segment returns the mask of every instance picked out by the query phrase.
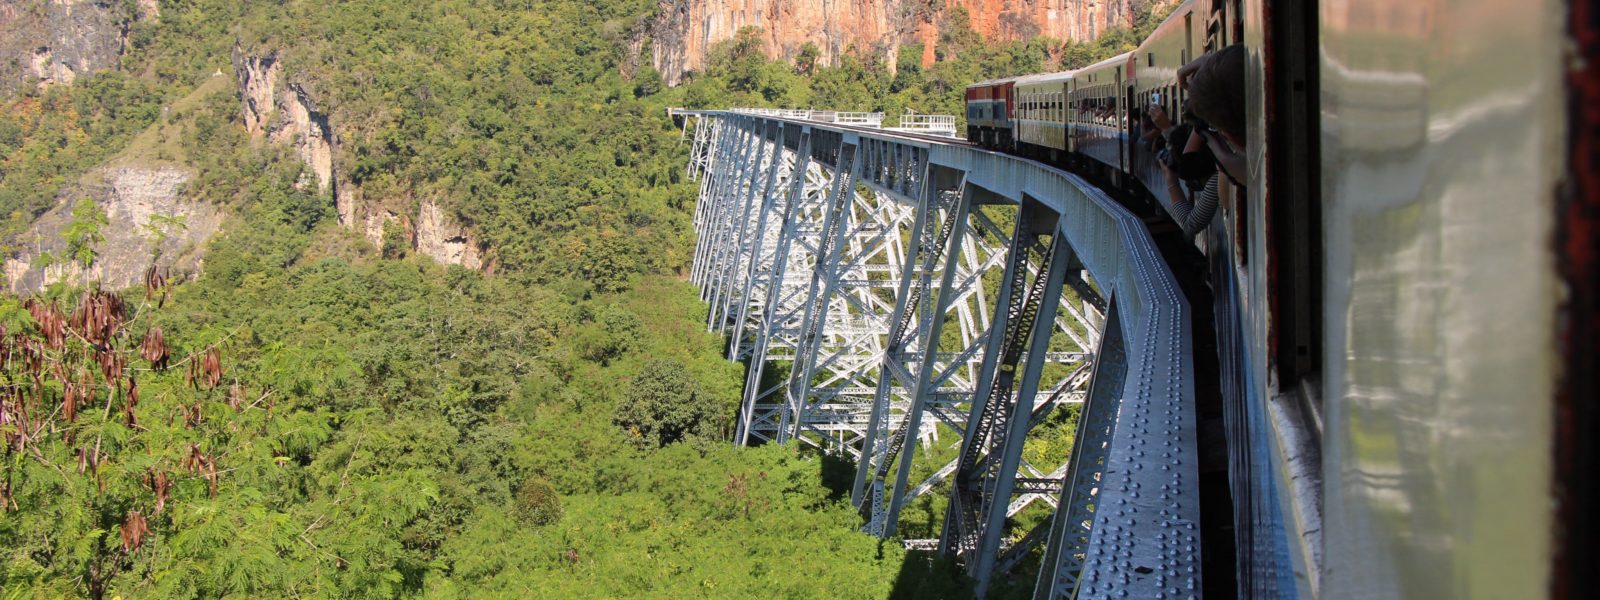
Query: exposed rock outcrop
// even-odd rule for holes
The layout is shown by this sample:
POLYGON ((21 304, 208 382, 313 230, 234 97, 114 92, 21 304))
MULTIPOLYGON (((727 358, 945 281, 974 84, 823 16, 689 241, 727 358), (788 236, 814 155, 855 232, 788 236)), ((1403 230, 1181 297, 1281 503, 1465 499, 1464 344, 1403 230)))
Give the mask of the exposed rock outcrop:
POLYGON ((334 182, 333 159, 335 137, 326 116, 315 109, 309 96, 300 85, 291 84, 280 96, 279 108, 285 115, 281 127, 270 133, 272 143, 291 145, 315 178, 318 190, 325 193, 333 191, 334 182))
POLYGON ((923 64, 933 62, 940 32, 952 10, 960 7, 967 12, 972 29, 986 38, 1007 41, 1043 36, 1065 41, 1090 41, 1109 28, 1132 25, 1137 9, 1160 0, 870 0, 795 2, 788 0, 659 0, 657 16, 645 30, 652 43, 651 62, 669 85, 678 85, 686 72, 704 70, 708 50, 718 42, 734 38, 739 30, 752 26, 761 28, 766 52, 771 57, 793 60, 808 42, 817 45, 821 64, 830 64, 847 52, 884 59, 884 64, 893 67, 901 45, 916 42, 923 43, 923 64))
POLYGON ((446 264, 455 264, 474 269, 482 268, 482 262, 477 245, 471 241, 471 233, 448 218, 436 203, 431 200, 426 200, 421 203, 419 215, 416 224, 415 247, 418 252, 446 264))
POLYGON ((264 56, 246 56, 236 48, 233 60, 242 106, 242 120, 247 131, 254 135, 264 134, 267 130, 270 116, 276 109, 275 103, 277 82, 280 77, 281 68, 274 53, 264 56))
POLYGON ((139 19, 155 19, 159 10, 154 1, 142 0, 131 8, 121 2, 109 0, 0 0, 0 95, 9 95, 30 84, 42 87, 58 84, 70 84, 78 77, 95 71, 117 67, 126 46, 130 27, 139 19))
POLYGON ((320 190, 333 198, 339 223, 359 231, 376 246, 383 247, 386 228, 392 222, 398 224, 412 250, 446 264, 456 264, 476 269, 482 267, 481 250, 468 230, 454 221, 431 199, 414 206, 410 197, 392 198, 368 198, 359 186, 338 184, 336 158, 340 152, 339 139, 326 113, 319 111, 311 93, 298 83, 284 81, 281 59, 277 53, 250 53, 237 46, 232 53, 243 124, 250 133, 271 143, 292 147, 320 190))
POLYGON ((184 199, 181 191, 193 176, 187 171, 173 167, 141 167, 121 166, 104 168, 85 179, 100 182, 67 189, 60 196, 58 205, 35 222, 29 231, 14 241, 21 249, 4 261, 7 289, 18 294, 36 292, 56 281, 68 280, 80 283, 96 281, 108 289, 121 289, 138 284, 149 266, 155 263, 181 277, 199 271, 203 246, 220 228, 224 215, 216 206, 184 199), (99 229, 105 240, 94 247, 96 258, 87 270, 66 259, 67 242, 63 234, 73 218, 73 210, 79 198, 91 198, 105 215, 108 222, 99 229), (47 253, 57 258, 52 261, 39 260, 47 253))
POLYGON ((336 138, 326 115, 318 111, 311 97, 302 86, 293 83, 284 85, 278 56, 274 53, 263 55, 249 55, 236 46, 232 55, 242 108, 242 120, 247 130, 255 136, 264 136, 272 143, 291 146, 310 172, 319 191, 333 194, 337 201, 337 192, 333 166, 336 138))

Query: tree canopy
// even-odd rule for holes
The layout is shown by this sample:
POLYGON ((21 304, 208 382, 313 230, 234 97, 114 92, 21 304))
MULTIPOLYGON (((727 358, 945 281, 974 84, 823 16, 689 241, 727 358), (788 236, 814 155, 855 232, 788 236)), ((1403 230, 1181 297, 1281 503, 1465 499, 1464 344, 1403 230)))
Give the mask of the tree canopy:
MULTIPOLYGON (((240 2, 169 0, 157 20, 131 24, 122 68, 5 100, 0 115, 0 231, 11 237, 59 201, 58 195, 112 156, 177 163, 196 173, 184 196, 223 207, 231 214, 194 280, 171 283, 152 271, 147 292, 54 286, 30 300, 0 298, 0 422, 6 468, 0 480, 0 577, 6 598, 111 597, 963 597, 968 588, 949 566, 865 535, 839 484, 850 464, 791 447, 736 448, 727 443, 742 387, 743 367, 722 358, 725 341, 704 332, 706 308, 682 279, 690 261, 695 184, 682 177, 688 149, 664 109, 757 105, 960 114, 960 89, 973 80, 1069 64, 1110 49, 1049 42, 987 44, 957 19, 942 33, 939 62, 924 68, 910 46, 892 66, 849 54, 825 66, 812 46, 791 63, 762 56, 751 31, 711 49, 710 67, 673 89, 648 64, 628 70, 630 36, 658 7, 647 0, 240 2), (249 141, 234 94, 213 94, 173 109, 176 101, 231 67, 234 47, 281 57, 287 78, 314 95, 341 137, 335 163, 344 186, 369 198, 435 198, 492 249, 493 274, 440 265, 409 252, 399 229, 376 247, 337 221, 333 197, 303 185, 305 167, 285 148, 249 141), (144 148, 134 138, 156 126, 177 133, 165 144, 144 148)), ((88 265, 105 219, 90 202, 75 209, 68 260, 88 265)))

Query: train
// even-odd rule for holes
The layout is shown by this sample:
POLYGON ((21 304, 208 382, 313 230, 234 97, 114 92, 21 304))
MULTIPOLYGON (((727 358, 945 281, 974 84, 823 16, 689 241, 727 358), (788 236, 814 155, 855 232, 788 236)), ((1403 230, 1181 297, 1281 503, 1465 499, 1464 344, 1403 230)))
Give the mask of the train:
POLYGON ((1581 0, 1337 0, 1185 0, 1135 49, 1078 69, 979 81, 965 88, 966 139, 983 147, 1056 165, 1100 185, 1149 222, 1194 308, 1197 362, 1211 365, 1199 395, 1202 452, 1224 456, 1201 467, 1216 482, 1202 502, 1206 596, 1263 598, 1578 597, 1598 588, 1595 474, 1599 473, 1600 332, 1595 315, 1600 284, 1600 43, 1600 7, 1581 0), (1165 175, 1146 133, 1151 106, 1181 121, 1188 92, 1177 80, 1178 69, 1205 54, 1239 43, 1246 51, 1247 179, 1219 182, 1220 207, 1210 224, 1192 237, 1160 223, 1170 206, 1165 175))

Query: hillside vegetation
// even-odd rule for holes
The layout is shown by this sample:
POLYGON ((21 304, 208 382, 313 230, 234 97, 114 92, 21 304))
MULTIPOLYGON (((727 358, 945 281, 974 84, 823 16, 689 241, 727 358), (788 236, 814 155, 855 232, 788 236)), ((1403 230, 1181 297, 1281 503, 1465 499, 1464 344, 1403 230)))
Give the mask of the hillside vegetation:
MULTIPOLYGON (((788 447, 735 448, 727 444, 744 368, 721 358, 724 341, 704 332, 705 308, 682 278, 690 258, 695 184, 682 178, 687 149, 665 108, 773 105, 959 113, 959 90, 971 80, 1086 61, 1132 40, 1126 35, 1089 48, 1042 42, 989 47, 958 22, 946 27, 940 64, 922 70, 908 48, 898 70, 850 58, 832 67, 767 61, 746 38, 720 46, 709 70, 670 90, 647 65, 624 78, 629 36, 657 5, 653 0, 350 2, 161 1, 161 19, 135 25, 122 69, 6 99, 0 118, 0 233, 16 235, 94 167, 113 160, 172 162, 196 171, 185 195, 226 208, 231 216, 196 278, 110 296, 56 285, 33 300, 0 299, 0 433, 6 443, 0 489, 0 587, 5 598, 426 597, 962 597, 966 585, 948 568, 857 532, 860 522, 840 487, 854 467, 788 447), (436 196, 494 252, 493 274, 435 264, 397 247, 376 248, 337 222, 331 196, 303 185, 302 165, 281 148, 252 142, 240 124, 238 96, 217 91, 235 48, 280 53, 288 76, 318 96, 343 141, 339 177, 369 196, 436 196)), ((91 203, 74 216, 71 261, 92 263, 99 225, 91 203)))

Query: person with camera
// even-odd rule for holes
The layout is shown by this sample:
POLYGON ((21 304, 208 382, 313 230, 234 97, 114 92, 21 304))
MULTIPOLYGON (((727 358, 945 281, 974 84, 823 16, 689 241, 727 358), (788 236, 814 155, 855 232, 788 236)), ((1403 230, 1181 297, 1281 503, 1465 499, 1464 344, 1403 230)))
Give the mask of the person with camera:
POLYGON ((1236 45, 1203 55, 1178 71, 1179 84, 1189 91, 1183 123, 1174 126, 1163 108, 1153 105, 1150 110, 1151 119, 1168 137, 1168 150, 1159 157, 1167 177, 1167 191, 1174 218, 1188 236, 1194 236, 1209 226, 1220 200, 1220 177, 1226 177, 1237 187, 1241 187, 1246 174, 1244 156, 1244 51, 1242 46, 1236 45), (1192 198, 1185 188, 1200 191, 1192 198))

